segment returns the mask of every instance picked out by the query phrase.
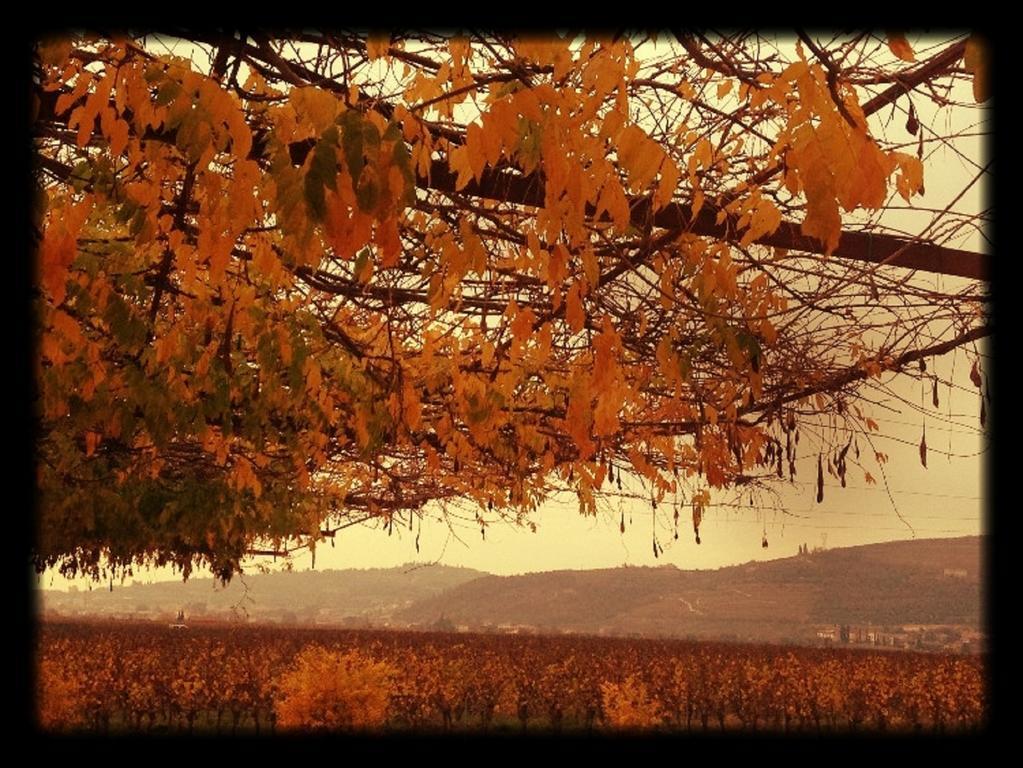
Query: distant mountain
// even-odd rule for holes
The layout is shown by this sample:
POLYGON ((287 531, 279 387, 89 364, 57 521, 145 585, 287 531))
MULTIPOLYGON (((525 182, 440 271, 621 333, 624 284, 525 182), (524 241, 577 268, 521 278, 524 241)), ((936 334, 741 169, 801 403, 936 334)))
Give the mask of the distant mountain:
POLYGON ((72 592, 41 590, 40 607, 46 611, 82 615, 131 615, 140 618, 157 618, 184 608, 189 619, 204 617, 221 618, 242 612, 251 618, 293 622, 359 623, 357 620, 378 622, 388 618, 400 609, 483 575, 481 571, 438 565, 408 565, 400 568, 278 572, 237 577, 225 588, 213 579, 191 579, 186 582, 170 581, 97 588, 72 592))
POLYGON ((48 613, 162 620, 183 607, 188 621, 225 618, 242 611, 253 621, 351 625, 507 627, 514 624, 542 631, 649 635, 765 641, 812 639, 817 628, 838 625, 953 625, 977 629, 981 627, 981 577, 983 540, 977 537, 887 543, 823 551, 794 557, 704 571, 682 571, 672 566, 548 572, 502 577, 468 569, 434 565, 383 569, 289 572, 244 576, 224 588, 209 578, 73 592, 42 591, 41 607, 48 613))
POLYGON ((981 623, 981 538, 967 538, 896 542, 824 551, 779 560, 728 567, 713 571, 681 571, 672 566, 538 573, 507 577, 483 576, 416 603, 397 613, 397 619, 425 625, 443 616, 454 623, 473 626, 508 624, 591 633, 599 632, 767 640, 793 639, 812 635, 814 626, 833 624, 948 624, 978 628, 981 623))

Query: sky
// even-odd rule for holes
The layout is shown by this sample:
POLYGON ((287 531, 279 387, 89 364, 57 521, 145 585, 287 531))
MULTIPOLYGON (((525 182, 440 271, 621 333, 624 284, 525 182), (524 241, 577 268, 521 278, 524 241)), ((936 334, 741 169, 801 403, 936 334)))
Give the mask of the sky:
MULTIPOLYGON (((984 471, 988 442, 979 425, 979 391, 971 384, 966 353, 959 351, 928 363, 931 371, 954 382, 956 388, 939 387, 939 414, 930 407, 930 389, 905 376, 889 376, 894 392, 913 404, 926 398, 926 416, 906 404, 894 401, 867 411, 881 427, 875 448, 889 455, 884 474, 866 464, 879 483, 868 487, 860 470, 850 467, 847 489, 826 474, 824 501, 816 504, 816 447, 803 435, 795 483, 779 482, 774 497, 763 494, 754 499, 729 492, 715 494, 700 529, 701 545, 695 542, 687 507, 680 510, 679 537, 675 541, 669 499, 665 500, 655 521, 648 503, 611 501, 601 504, 597 518, 580 516, 574 495, 551 499, 533 518, 537 531, 503 524, 488 527, 484 540, 478 527, 451 528, 435 514, 424 520, 418 533, 396 524, 391 534, 369 524, 340 531, 333 542, 319 543, 315 557, 317 569, 393 567, 414 563, 462 566, 502 575, 547 570, 673 565, 681 569, 705 569, 796 555, 799 546, 835 548, 887 541, 977 535, 985 532, 984 471), (918 447, 925 422, 928 447, 928 468, 921 466, 918 447), (664 552, 654 557, 652 538, 655 534, 664 552), (624 514, 625 533, 618 529, 624 514)), ((940 209, 952 201, 977 172, 977 163, 983 164, 984 148, 979 137, 964 136, 956 142, 956 151, 939 147, 925 160, 926 208, 940 209)), ((930 217, 902 209, 886 214, 885 222, 912 232, 922 230, 930 217)), ((983 209, 984 186, 976 184, 953 206, 956 210, 977 212, 983 209)), ((69 580, 50 570, 37 580, 41 588, 85 587, 85 579, 69 580)), ((136 571, 136 581, 181 579, 168 568, 136 571)), ((985 245, 975 233, 950 243, 954 247, 984 251, 985 245)), ((254 557, 245 570, 282 567, 282 561, 254 557)), ((294 555, 292 565, 297 571, 311 567, 313 558, 306 552, 294 555)), ((919 277, 944 287, 951 278, 929 275, 919 277)), ((968 84, 954 94, 955 98, 971 102, 968 84)), ((940 119, 935 114, 920 113, 921 124, 940 119)), ((909 36, 917 51, 925 41, 909 36)), ((945 124, 934 127, 941 133, 952 133, 945 124)), ((968 124, 950 128, 970 132, 968 124)))

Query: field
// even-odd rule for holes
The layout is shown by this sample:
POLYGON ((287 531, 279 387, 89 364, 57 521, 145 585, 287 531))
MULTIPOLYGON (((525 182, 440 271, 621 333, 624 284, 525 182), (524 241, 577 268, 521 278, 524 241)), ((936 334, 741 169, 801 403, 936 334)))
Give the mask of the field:
POLYGON ((386 732, 431 731, 577 731, 627 729, 693 732, 732 730, 786 732, 910 731, 949 732, 978 729, 986 722, 984 657, 571 636, 561 637, 482 635, 229 626, 172 630, 163 625, 43 623, 38 633, 37 703, 42 728, 107 733, 139 732, 254 733, 279 732, 289 727, 369 728, 386 732))

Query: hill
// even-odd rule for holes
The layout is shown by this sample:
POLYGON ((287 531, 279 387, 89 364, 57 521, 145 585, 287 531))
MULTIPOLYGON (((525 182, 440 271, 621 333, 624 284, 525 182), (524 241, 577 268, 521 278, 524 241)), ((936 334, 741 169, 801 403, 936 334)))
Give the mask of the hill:
POLYGON ((887 543, 826 551, 771 561, 723 568, 715 571, 681 571, 672 566, 538 573, 507 577, 483 576, 416 603, 397 613, 397 619, 424 624, 443 616, 455 623, 473 626, 507 624, 590 633, 625 633, 761 640, 779 640, 813 636, 814 626, 831 624, 882 625, 919 624, 981 626, 981 538, 966 538, 887 543))
POLYGON ((201 617, 220 618, 241 614, 255 620, 360 624, 385 622, 399 609, 481 576, 481 572, 470 569, 436 565, 423 566, 410 565, 391 569, 357 569, 267 573, 237 577, 225 587, 212 579, 193 578, 186 582, 170 581, 131 585, 70 592, 42 590, 40 605, 45 611, 74 615, 102 615, 139 618, 159 618, 183 608, 191 621, 201 617))

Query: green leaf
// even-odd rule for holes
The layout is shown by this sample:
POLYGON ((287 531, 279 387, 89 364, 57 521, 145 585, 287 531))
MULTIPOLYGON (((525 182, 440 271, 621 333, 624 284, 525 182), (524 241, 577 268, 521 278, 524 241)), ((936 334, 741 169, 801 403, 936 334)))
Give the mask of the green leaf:
POLYGON ((345 163, 352 180, 353 187, 357 184, 365 163, 364 156, 364 134, 363 125, 364 121, 360 113, 354 110, 349 110, 336 119, 342 130, 341 140, 345 163))
POLYGON ((356 196, 358 205, 361 211, 369 213, 375 210, 380 196, 380 185, 374 174, 370 174, 364 173, 360 181, 356 190, 356 196))
POLYGON ((337 191, 336 181, 338 169, 336 152, 337 142, 337 129, 333 127, 327 130, 316 144, 313 151, 309 169, 305 175, 304 184, 304 195, 309 208, 316 220, 322 220, 325 215, 325 187, 337 191))

